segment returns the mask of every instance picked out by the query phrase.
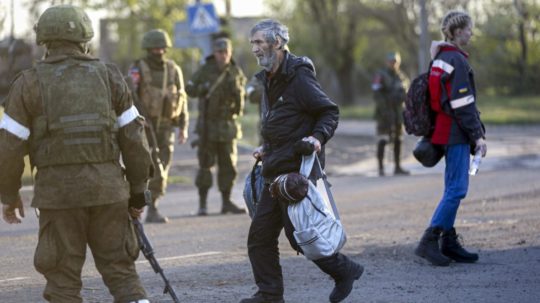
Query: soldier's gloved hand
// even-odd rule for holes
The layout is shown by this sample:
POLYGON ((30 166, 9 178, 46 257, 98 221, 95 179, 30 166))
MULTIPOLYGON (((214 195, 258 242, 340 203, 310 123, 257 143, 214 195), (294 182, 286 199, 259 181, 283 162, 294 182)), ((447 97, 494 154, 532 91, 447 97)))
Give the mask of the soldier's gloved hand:
POLYGON ((21 218, 25 218, 23 204, 21 199, 19 195, 17 198, 14 203, 8 204, 3 204, 2 210, 3 216, 3 218, 7 223, 12 224, 17 224, 21 223, 21 218), (20 219, 17 215, 16 210, 18 210, 20 217, 20 219))
POLYGON ((476 140, 475 145, 475 153, 480 152, 483 158, 484 157, 485 157, 487 153, 487 145, 484 139, 482 138, 480 138, 476 140))
POLYGON ((132 193, 130 194, 129 203, 129 207, 140 209, 144 208, 147 204, 146 205, 145 193, 143 192, 139 193, 132 193))
POLYGON ((140 192, 142 193, 131 193, 130 196, 128 206, 130 215, 134 218, 139 218, 141 215, 146 205, 146 199, 145 192, 140 192))

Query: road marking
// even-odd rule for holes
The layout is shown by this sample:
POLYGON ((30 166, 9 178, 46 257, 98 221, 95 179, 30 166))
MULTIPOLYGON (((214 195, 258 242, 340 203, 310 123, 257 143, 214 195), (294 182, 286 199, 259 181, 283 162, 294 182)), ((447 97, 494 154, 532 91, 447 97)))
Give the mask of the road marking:
MULTIPOLYGON (((167 261, 180 259, 193 258, 199 257, 210 256, 215 255, 222 254, 222 252, 214 251, 210 251, 212 252, 206 252, 202 253, 192 254, 177 256, 161 258, 157 258, 157 261, 167 261)), ((149 262, 146 260, 142 260, 140 261, 136 261, 135 263, 137 264, 149 262)))
POLYGON ((12 278, 1 280, 0 279, 0 283, 8 282, 17 281, 23 280, 30 279, 29 277, 14 277, 16 278, 12 278))

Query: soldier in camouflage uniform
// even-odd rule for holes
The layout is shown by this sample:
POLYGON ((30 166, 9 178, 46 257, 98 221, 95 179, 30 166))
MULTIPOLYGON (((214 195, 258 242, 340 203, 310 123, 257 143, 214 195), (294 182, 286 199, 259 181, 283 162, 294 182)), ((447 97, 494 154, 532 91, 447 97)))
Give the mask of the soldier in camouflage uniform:
POLYGON ((402 114, 403 106, 409 81, 400 69, 401 59, 399 53, 393 52, 387 55, 386 68, 379 70, 375 76, 372 84, 372 88, 374 92, 375 106, 375 116, 377 127, 378 142, 377 145, 377 155, 379 175, 384 177, 384 163, 385 145, 389 142, 393 142, 395 166, 394 175, 407 175, 410 173, 403 169, 400 164, 401 147, 403 127, 402 124, 402 114))
POLYGON ((169 220, 159 213, 157 207, 159 198, 164 195, 167 184, 168 175, 171 164, 174 147, 175 135, 174 127, 179 127, 178 138, 179 145, 185 143, 188 137, 188 127, 189 117, 182 71, 178 65, 172 60, 165 58, 166 49, 172 46, 167 33, 160 29, 154 29, 144 34, 141 47, 147 51, 146 57, 136 61, 130 68, 129 73, 133 86, 136 106, 146 119, 147 125, 146 130, 152 150, 155 170, 154 175, 149 184, 149 189, 152 193, 153 201, 148 210, 146 222, 165 223, 169 220))
POLYGON ((0 197, 2 204, 3 219, 10 224, 21 222, 19 217, 24 217, 24 207, 19 193, 25 154, 29 154, 32 166, 37 168, 32 206, 39 209, 39 237, 34 259, 35 267, 47 280, 43 296, 47 301, 72 303, 81 302, 81 272, 89 246, 98 269, 115 302, 131 302, 148 303, 134 264, 139 252, 137 240, 131 220, 140 215, 144 206, 144 195, 152 166, 148 144, 143 131, 143 121, 133 104, 126 84, 120 71, 113 65, 103 63, 87 54, 87 42, 94 36, 90 20, 82 9, 67 4, 48 8, 41 16, 35 28, 37 44, 44 44, 47 49, 45 59, 37 63, 35 67, 23 72, 14 80, 7 98, 5 112, 0 123, 0 197), (125 166, 121 167, 120 155, 125 166))
POLYGON ((195 131, 199 137, 197 142, 198 150, 199 170, 197 174, 195 183, 198 188, 200 197, 198 215, 207 215, 207 199, 208 191, 212 184, 212 175, 210 169, 217 161, 218 171, 217 178, 223 201, 221 213, 245 213, 244 209, 237 208, 230 198, 231 192, 237 173, 236 163, 237 159, 237 139, 241 138, 241 129, 237 119, 243 113, 244 99, 244 87, 246 79, 242 71, 232 59, 232 48, 231 41, 226 38, 219 38, 213 42, 213 55, 206 58, 206 62, 193 76, 186 86, 186 90, 189 96, 199 98, 199 114, 195 131))

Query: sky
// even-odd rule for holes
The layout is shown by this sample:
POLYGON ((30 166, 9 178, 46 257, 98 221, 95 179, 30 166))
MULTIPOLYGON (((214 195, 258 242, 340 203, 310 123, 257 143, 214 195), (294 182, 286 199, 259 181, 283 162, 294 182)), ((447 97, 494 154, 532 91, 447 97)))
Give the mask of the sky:
MULTIPOLYGON (((14 32, 16 37, 23 37, 27 35, 35 22, 35 20, 29 20, 29 15, 26 9, 24 9, 23 4, 27 1, 19 0, 14 0, 15 25, 14 32)), ((232 15, 236 17, 255 16, 261 15, 263 12, 263 0, 231 0, 231 5, 232 15)), ((0 0, 0 15, 7 14, 8 17, 4 24, 4 30, 0 34, 0 40, 9 35, 11 22, 10 17, 10 4, 12 0, 0 0)), ((106 12, 86 11, 92 20, 94 32, 98 33, 99 18, 106 16, 106 12)), ((201 1, 204 3, 213 2, 219 15, 223 15, 225 12, 225 0, 221 0, 205 1, 201 1)))

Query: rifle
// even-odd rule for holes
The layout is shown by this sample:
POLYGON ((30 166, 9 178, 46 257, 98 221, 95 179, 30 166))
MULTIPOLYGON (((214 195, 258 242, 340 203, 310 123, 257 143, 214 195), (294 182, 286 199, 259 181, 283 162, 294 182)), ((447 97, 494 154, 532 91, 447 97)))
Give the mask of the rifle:
POLYGON ((152 246, 144 231, 142 224, 136 217, 132 221, 134 225, 138 240, 140 249, 145 257, 153 268, 154 272, 159 274, 165 283, 165 287, 163 293, 164 294, 168 293, 171 297, 175 303, 179 303, 180 301, 165 275, 154 255, 153 247, 152 246))

